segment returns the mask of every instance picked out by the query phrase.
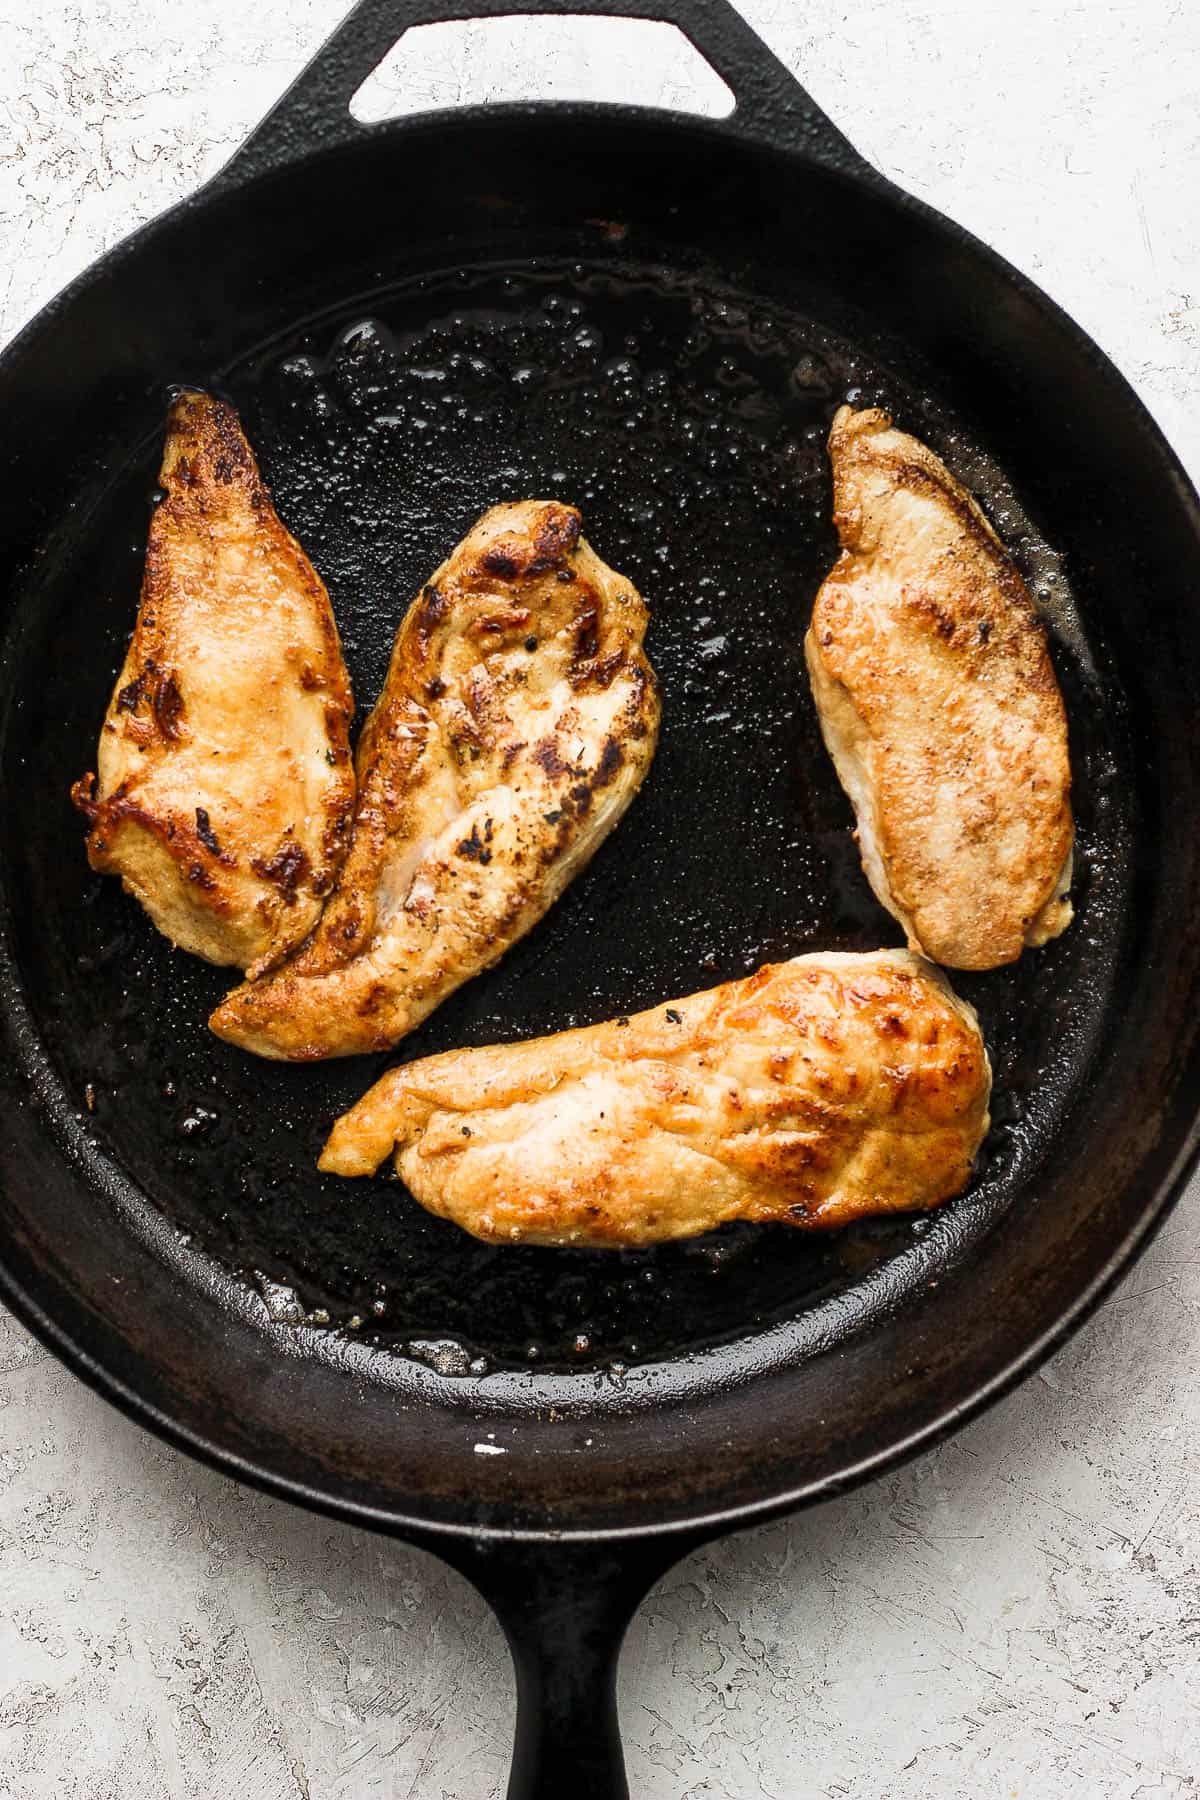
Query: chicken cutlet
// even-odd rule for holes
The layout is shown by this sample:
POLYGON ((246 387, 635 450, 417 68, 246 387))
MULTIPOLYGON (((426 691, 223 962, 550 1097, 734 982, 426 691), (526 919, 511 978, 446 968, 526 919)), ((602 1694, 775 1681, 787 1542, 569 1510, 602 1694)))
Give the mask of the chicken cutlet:
POLYGON ((807 955, 629 1018, 522 1043, 451 1052, 392 1069, 335 1125, 320 1159, 321 1170, 347 1176, 370 1175, 389 1157, 419 1204, 485 1241, 597 1248, 638 1246, 696 1235, 732 1220, 773 1221, 804 1228, 839 1227, 864 1216, 934 1207, 963 1189, 989 1123, 990 1068, 976 1018, 935 968, 905 951, 807 955))
POLYGON ((527 501, 489 509, 421 591, 400 626, 383 692, 364 729, 357 756, 358 800, 352 843, 339 883, 309 944, 268 979, 246 984, 227 997, 209 1021, 218 1036, 264 1057, 305 1061, 382 1050, 396 1043, 461 984, 492 964, 537 922, 602 843, 632 801, 652 760, 660 717, 656 683, 643 649, 648 610, 631 584, 602 562, 581 536, 580 514, 555 501, 527 501))
POLYGON ((312 931, 348 846, 355 790, 348 734, 353 702, 328 595, 305 553, 280 521, 233 408, 205 393, 180 393, 169 410, 160 480, 162 496, 152 515, 138 617, 100 734, 97 769, 75 785, 71 795, 90 823, 86 850, 93 870, 118 875, 166 938, 206 960, 259 973, 283 958, 312 931))
POLYGON ((855 812, 863 866, 877 898, 903 925, 911 948, 948 967, 979 970, 1006 964, 1061 933, 1070 922, 1073 831, 1066 717, 1041 620, 1012 560, 978 505, 925 445, 894 427, 886 412, 840 408, 829 438, 841 556, 817 595, 805 649, 823 736, 855 812))

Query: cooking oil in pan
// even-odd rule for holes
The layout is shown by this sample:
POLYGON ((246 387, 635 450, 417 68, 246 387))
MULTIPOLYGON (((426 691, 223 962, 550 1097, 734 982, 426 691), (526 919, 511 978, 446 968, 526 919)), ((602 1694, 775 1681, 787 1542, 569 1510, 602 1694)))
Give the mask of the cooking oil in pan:
MULTIPOLYGON (((113 884, 88 875, 78 825, 64 804, 55 882, 31 870, 24 961, 45 1034, 73 1091, 93 1095, 88 1127, 194 1246, 254 1281, 273 1317, 331 1324, 467 1379, 494 1368, 615 1369, 690 1352, 839 1300, 962 1250, 1022 1189, 1082 1081, 1113 990, 1129 856, 1119 690, 1073 599, 1068 570, 1022 511, 1018 494, 925 384, 810 320, 695 279, 606 264, 449 272, 373 300, 371 312, 324 319, 213 378, 240 410, 284 517, 330 586, 362 719, 382 682, 395 629, 411 597, 485 507, 502 499, 554 496, 577 503, 598 553, 637 582, 654 613, 649 648, 664 691, 663 737, 650 776, 625 821, 549 916, 496 967, 453 996, 394 1056, 297 1069, 256 1062, 212 1038, 204 1024, 225 977, 172 952, 113 884), (392 1060, 594 1022, 747 973, 762 962, 821 948, 862 949, 899 942, 897 926, 872 900, 850 833, 851 816, 820 740, 800 649, 814 592, 836 555, 824 439, 837 404, 883 404, 942 453, 989 509, 1045 610, 1070 717, 1078 828, 1075 923, 1065 937, 1007 971, 954 979, 980 1012, 996 1073, 995 1125, 970 1192, 929 1220, 880 1220, 830 1237, 741 1225, 697 1242, 617 1254, 486 1247, 425 1214, 391 1178, 350 1184, 317 1175, 314 1160, 331 1122, 392 1060)), ((86 766, 135 607, 157 446, 113 488, 88 545, 88 570, 63 569, 58 630, 77 647, 69 668, 50 657, 37 703, 41 769, 57 794, 86 766)))

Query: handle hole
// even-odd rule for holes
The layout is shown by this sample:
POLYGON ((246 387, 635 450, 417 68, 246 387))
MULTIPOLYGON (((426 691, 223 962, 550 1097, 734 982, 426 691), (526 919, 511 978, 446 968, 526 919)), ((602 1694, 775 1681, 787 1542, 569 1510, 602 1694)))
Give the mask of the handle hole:
POLYGON ((491 102, 562 99, 638 104, 713 117, 728 117, 736 104, 731 90, 675 25, 660 22, 596 17, 518 15, 504 18, 425 25, 408 30, 357 90, 349 107, 354 118, 365 125, 438 108, 491 102))

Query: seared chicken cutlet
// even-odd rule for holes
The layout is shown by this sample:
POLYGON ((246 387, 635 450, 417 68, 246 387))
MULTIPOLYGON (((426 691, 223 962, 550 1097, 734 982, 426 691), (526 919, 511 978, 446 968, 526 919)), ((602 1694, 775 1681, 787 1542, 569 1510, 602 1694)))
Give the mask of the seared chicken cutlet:
POLYGON ((90 822, 87 855, 95 871, 117 874, 171 942, 214 963, 234 965, 255 974, 287 955, 313 928, 346 850, 353 807, 354 778, 347 737, 353 702, 328 595, 304 552, 279 520, 233 409, 203 393, 185 392, 171 406, 160 478, 163 496, 152 517, 137 624, 101 730, 97 768, 71 791, 90 822))
POLYGON ((630 1018, 523 1043, 450 1052, 389 1071, 335 1126, 319 1161, 322 1170, 349 1176, 370 1175, 389 1157, 420 1204, 485 1240, 599 1248, 636 1246, 699 1234, 734 1219, 812 1227, 840 1226, 867 1215, 933 1207, 962 1190, 988 1125, 990 1068, 975 1016, 933 967, 904 951, 805 956, 630 1018))
POLYGON ((364 729, 357 756, 358 804, 352 844, 340 881, 309 945, 271 977, 233 991, 209 1021, 216 1034, 264 1057, 309 1060, 385 1049, 411 1031, 453 990, 494 962, 542 916, 617 823, 640 786, 655 751, 659 712, 656 684, 642 647, 648 610, 632 586, 599 559, 581 537, 578 511, 554 501, 526 501, 490 509, 424 588, 401 623, 383 693, 364 729))
POLYGON ((805 650, 825 741, 856 813, 862 863, 878 900, 904 925, 910 947, 951 968, 986 969, 1005 964, 1063 932, 1073 916, 1069 897, 1073 836, 1066 718, 1043 627, 1018 571, 977 504, 926 446, 894 427, 885 412, 840 408, 829 439, 841 557, 818 593, 805 650))

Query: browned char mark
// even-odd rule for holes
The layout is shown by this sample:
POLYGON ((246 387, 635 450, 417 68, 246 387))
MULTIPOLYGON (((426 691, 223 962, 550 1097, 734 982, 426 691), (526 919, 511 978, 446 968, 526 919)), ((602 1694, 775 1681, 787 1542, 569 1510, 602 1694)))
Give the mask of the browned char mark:
POLYGON ((546 509, 535 532, 535 556, 528 566, 528 573, 536 574, 559 568, 576 549, 581 535, 582 524, 580 515, 575 508, 554 505, 546 509))
POLYGON ((269 859, 253 859, 251 866, 256 874, 279 888, 287 901, 293 901, 299 887, 309 873, 309 859, 303 847, 293 841, 286 841, 269 859))
POLYGON ((214 896, 211 904, 214 911, 226 911, 227 896, 222 896, 213 863, 228 868, 236 868, 236 858, 219 848, 206 810, 195 808, 195 823, 187 816, 161 815, 144 807, 129 791, 129 783, 123 782, 101 802, 94 800, 96 777, 88 774, 73 786, 70 797, 91 824, 87 845, 89 863, 99 872, 122 872, 108 861, 113 838, 122 825, 133 825, 158 839, 168 850, 189 881, 214 896))
POLYGON ((548 573, 562 568, 578 545, 582 527, 577 509, 549 502, 542 512, 530 537, 514 532, 501 538, 480 555, 478 566, 481 573, 506 581, 548 573))
POLYGON ((181 725, 185 710, 182 693, 172 671, 160 671, 152 659, 147 659, 145 665, 135 678, 119 690, 115 703, 115 712, 132 716, 130 730, 135 739, 144 740, 148 731, 156 727, 159 734, 166 742, 178 741, 182 734, 181 725), (148 702, 148 716, 143 718, 141 711, 143 701, 148 702))
POLYGON ((412 612, 412 626, 419 660, 427 656, 434 634, 447 615, 451 603, 446 595, 431 583, 425 586, 412 612))

